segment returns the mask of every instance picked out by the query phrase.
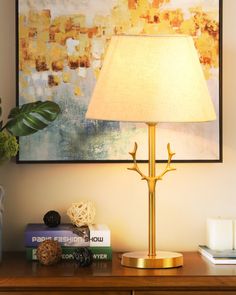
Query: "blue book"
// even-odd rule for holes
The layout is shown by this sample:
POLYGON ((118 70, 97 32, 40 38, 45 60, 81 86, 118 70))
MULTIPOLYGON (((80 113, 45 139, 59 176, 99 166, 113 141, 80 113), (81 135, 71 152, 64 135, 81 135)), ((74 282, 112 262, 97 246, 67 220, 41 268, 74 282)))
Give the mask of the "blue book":
POLYGON ((71 247, 111 247, 111 242, 110 229, 104 224, 95 224, 87 226, 77 227, 70 223, 66 224, 62 224, 56 227, 49 227, 44 224, 28 224, 25 230, 25 247, 36 247, 40 243, 44 241, 49 239, 58 241, 62 246, 71 247))
POLYGON ((42 242, 49 239, 57 241, 63 246, 67 246, 86 247, 90 245, 89 233, 89 229, 87 226, 81 227, 77 227, 71 224, 61 224, 56 227, 49 227, 44 224, 28 224, 25 230, 25 246, 30 247, 35 247, 42 242))

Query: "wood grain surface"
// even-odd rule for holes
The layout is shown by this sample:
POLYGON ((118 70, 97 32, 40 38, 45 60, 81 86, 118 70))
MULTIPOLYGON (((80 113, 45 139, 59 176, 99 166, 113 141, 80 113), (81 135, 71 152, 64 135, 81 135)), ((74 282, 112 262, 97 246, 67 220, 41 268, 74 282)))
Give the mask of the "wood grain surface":
POLYGON ((202 294, 200 295, 213 294, 219 295, 226 294, 236 294, 236 265, 215 265, 204 259, 198 252, 188 252, 184 253, 184 267, 168 269, 137 269, 124 267, 120 265, 120 255, 114 252, 112 261, 96 261, 90 267, 80 268, 72 261, 63 261, 56 265, 52 266, 44 266, 36 261, 32 262, 26 260, 24 253, 13 253, 4 253, 2 261, 0 265, 0 294, 25 294, 40 294, 47 291, 52 295, 57 294, 63 295, 71 292, 76 295, 85 294, 98 294, 112 295, 116 294, 125 295, 129 294, 144 295, 152 295, 156 294, 163 295, 169 294, 173 295, 202 294))

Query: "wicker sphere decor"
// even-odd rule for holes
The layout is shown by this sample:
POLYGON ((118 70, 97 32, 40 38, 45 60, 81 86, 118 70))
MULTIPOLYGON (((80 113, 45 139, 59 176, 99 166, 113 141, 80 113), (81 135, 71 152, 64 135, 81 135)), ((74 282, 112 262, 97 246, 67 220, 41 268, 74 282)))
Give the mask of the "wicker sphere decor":
POLYGON ((50 240, 46 240, 42 242, 41 242, 38 247, 36 253, 38 259, 41 264, 46 265, 51 265, 55 264, 61 260, 62 254, 62 250, 60 244, 56 241, 50 240))
POLYGON ((47 225, 49 227, 56 227, 60 224, 61 220, 61 216, 60 215, 57 211, 53 210, 48 211, 45 215, 44 214, 43 220, 46 226, 47 225))
POLYGON ((75 260, 80 267, 85 267, 91 265, 93 261, 93 255, 91 250, 87 247, 79 247, 74 251, 73 255, 75 260))
POLYGON ((93 203, 88 201, 87 202, 81 201, 82 202, 74 203, 71 206, 67 211, 67 214, 69 217, 72 223, 78 227, 86 225, 89 225, 94 223, 95 215, 95 207, 93 203))

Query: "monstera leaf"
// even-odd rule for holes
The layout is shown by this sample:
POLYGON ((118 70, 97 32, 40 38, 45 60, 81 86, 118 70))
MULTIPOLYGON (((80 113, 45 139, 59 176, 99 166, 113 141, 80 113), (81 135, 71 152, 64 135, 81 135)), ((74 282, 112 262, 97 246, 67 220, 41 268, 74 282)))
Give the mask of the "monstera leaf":
POLYGON ((55 120, 60 112, 59 106, 55 103, 51 101, 38 101, 36 102, 24 104, 20 107, 16 107, 11 110, 8 117, 8 121, 4 127, 12 134, 15 136, 24 136, 32 134, 47 127, 49 123, 55 120))
POLYGON ((2 118, 2 112, 1 101, 1 97, 0 100, 0 131, 3 125, 3 122, 1 116, 2 118))

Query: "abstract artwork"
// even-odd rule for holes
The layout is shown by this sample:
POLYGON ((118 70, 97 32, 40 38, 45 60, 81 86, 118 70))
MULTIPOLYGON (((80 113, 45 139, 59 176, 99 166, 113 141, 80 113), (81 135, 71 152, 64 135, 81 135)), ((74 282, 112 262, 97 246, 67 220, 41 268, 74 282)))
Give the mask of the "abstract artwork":
POLYGON ((145 125, 134 123, 113 122, 86 120, 85 115, 93 89, 99 74, 110 38, 114 34, 184 34, 191 35, 194 40, 217 115, 217 120, 213 122, 184 124, 159 124, 157 131, 157 160, 166 160, 166 146, 169 141, 176 154, 174 161, 222 161, 221 108, 221 0, 39 0, 17 0, 17 103, 21 104, 39 100, 51 100, 57 102, 60 106, 62 111, 58 119, 46 129, 28 137, 19 138, 20 150, 18 158, 18 163, 31 162, 125 162, 131 160, 128 153, 132 148, 135 141, 139 143, 139 153, 136 158, 144 162, 147 158, 147 129, 145 125))

